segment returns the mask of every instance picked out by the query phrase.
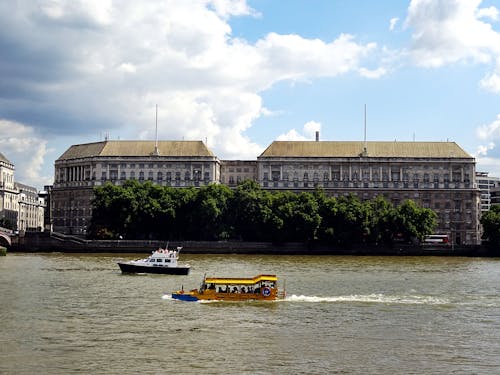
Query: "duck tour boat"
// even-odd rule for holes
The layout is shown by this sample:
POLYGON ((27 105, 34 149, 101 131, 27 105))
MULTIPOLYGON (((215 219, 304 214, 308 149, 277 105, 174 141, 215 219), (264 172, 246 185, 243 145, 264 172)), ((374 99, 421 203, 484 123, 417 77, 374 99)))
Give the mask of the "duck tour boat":
POLYGON ((182 247, 177 247, 176 250, 169 250, 168 248, 155 250, 149 257, 142 259, 134 260, 126 262, 119 262, 117 263, 123 273, 145 273, 164 274, 187 275, 190 269, 190 265, 179 265, 178 263, 179 253, 182 247))
POLYGON ((180 290, 172 293, 172 298, 177 300, 188 301, 239 301, 258 300, 271 301, 280 299, 284 299, 286 295, 285 290, 279 291, 277 285, 278 279, 276 275, 261 274, 251 278, 232 278, 204 277, 199 289, 193 289, 189 291, 180 290))

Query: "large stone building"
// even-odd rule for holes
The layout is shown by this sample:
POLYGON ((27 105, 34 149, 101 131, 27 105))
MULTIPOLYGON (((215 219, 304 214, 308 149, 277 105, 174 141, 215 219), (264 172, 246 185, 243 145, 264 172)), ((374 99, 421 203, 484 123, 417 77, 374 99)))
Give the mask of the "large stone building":
POLYGON ((50 194, 51 201, 53 230, 65 233, 84 234, 91 217, 92 188, 109 182, 119 184, 128 179, 148 180, 160 185, 181 187, 206 185, 210 183, 223 183, 231 187, 246 179, 256 180, 264 189, 273 190, 312 191, 319 186, 330 196, 354 194, 364 201, 382 195, 396 205, 407 199, 412 199, 422 206, 433 209, 438 215, 438 232, 449 234, 455 244, 477 244, 480 240, 480 193, 475 183, 475 160, 454 142, 334 142, 318 141, 294 141, 274 142, 254 161, 227 160, 221 161, 200 141, 108 141, 71 146, 55 163, 55 181, 50 194))
POLYGON ((299 191, 310 191, 320 186, 328 195, 337 196, 354 194, 363 200, 369 200, 380 194, 396 205, 407 199, 411 199, 421 206, 433 209, 438 215, 438 232, 449 234, 455 244, 476 244, 480 242, 479 207, 479 191, 475 183, 475 160, 454 142, 345 142, 313 141, 274 141, 258 158, 258 180, 265 189, 285 189, 299 191))
POLYGON ((51 191, 52 227, 54 231, 70 234, 84 235, 91 219, 91 201, 93 197, 93 188, 107 183, 120 184, 129 179, 135 179, 141 181, 149 181, 164 186, 184 187, 205 185, 220 181, 220 163, 216 156, 200 141, 113 141, 107 140, 101 142, 73 145, 55 161, 55 180, 51 191))
POLYGON ((6 218, 14 225, 17 230, 22 231, 30 230, 35 231, 43 230, 44 224, 44 219, 45 201, 39 194, 36 188, 15 181, 14 173, 15 169, 14 164, 9 161, 4 155, 0 153, 0 217, 6 218))

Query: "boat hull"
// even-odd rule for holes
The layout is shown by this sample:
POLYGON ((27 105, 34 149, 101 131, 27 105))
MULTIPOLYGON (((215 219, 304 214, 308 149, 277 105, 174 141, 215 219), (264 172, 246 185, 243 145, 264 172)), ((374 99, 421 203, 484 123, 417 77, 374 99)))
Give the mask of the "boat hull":
POLYGON ((156 266, 146 266, 128 263, 124 263, 118 262, 119 267, 123 273, 142 273, 161 274, 184 275, 188 275, 190 268, 189 266, 168 267, 156 266))
POLYGON ((180 291, 172 293, 172 298, 175 299, 185 301, 228 301, 232 302, 253 301, 272 301, 282 299, 284 298, 284 294, 278 294, 277 290, 271 289, 270 290, 269 294, 265 293, 223 293, 208 291, 199 292, 198 290, 192 290, 188 292, 180 291))

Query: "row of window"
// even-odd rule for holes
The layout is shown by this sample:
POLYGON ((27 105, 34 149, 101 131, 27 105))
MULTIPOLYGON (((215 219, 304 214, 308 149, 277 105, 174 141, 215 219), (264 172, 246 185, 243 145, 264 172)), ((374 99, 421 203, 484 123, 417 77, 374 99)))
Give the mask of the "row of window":
MULTIPOLYGON (((122 169, 133 169, 137 168, 142 169, 148 168, 152 169, 159 168, 177 168, 190 169, 193 164, 191 163, 163 163, 165 164, 159 163, 132 163, 128 164, 124 163, 103 163, 99 164, 96 164, 96 167, 100 167, 102 169, 116 169, 119 167, 122 169)), ((195 168, 202 168, 202 164, 196 163, 195 168)), ((205 164, 205 168, 210 168, 210 164, 205 164)))
MULTIPOLYGON (((173 175, 172 172, 156 172, 156 181, 163 181, 165 177, 165 181, 177 180, 181 180, 182 175, 181 172, 175 172, 173 175)), ((191 176, 190 171, 185 171, 183 177, 184 180, 191 180, 198 181, 202 180, 201 171, 195 170, 191 176)), ((127 180, 127 175, 125 171, 121 171, 118 179, 118 172, 109 172, 109 180, 127 180)), ((128 178, 133 179, 146 180, 145 173, 146 172, 140 171, 136 177, 135 171, 130 171, 128 178)), ((155 174, 151 171, 147 174, 147 179, 152 181, 155 180, 155 174)), ((203 180, 210 180, 210 172, 203 172, 203 180)), ((108 172, 102 172, 101 176, 101 180, 108 180, 108 172)), ((95 180, 95 173, 92 178, 95 180)))
MULTIPOLYGON (((389 174, 382 173, 382 179, 379 178, 379 174, 375 172, 372 175, 364 173, 362 177, 355 171, 350 178, 349 173, 344 173, 341 177, 340 173, 332 173, 332 180, 335 181, 381 181, 401 181, 399 174, 393 174, 389 180, 389 174)), ((440 174, 434 174, 432 180, 434 183, 442 181, 446 182, 450 182, 450 175, 448 174, 438 175, 440 174)), ((405 173, 403 176, 402 181, 420 181, 421 176, 417 172, 412 175, 405 173)), ((271 171, 271 181, 277 181, 281 180, 281 175, 280 171, 271 171)), ((461 182, 461 174, 453 174, 453 182, 461 182)), ((323 172, 323 180, 326 181, 330 180, 330 172, 323 172)), ((429 174, 425 173, 423 176, 423 183, 431 181, 429 174)), ((288 181, 290 176, 288 172, 283 172, 283 180, 288 181)), ((315 171, 312 177, 314 181, 319 181, 319 174, 315 171)), ((309 173, 305 172, 303 175, 303 181, 309 180, 309 173)), ((263 177, 264 181, 269 180, 269 176, 268 172, 264 172, 263 177)), ((470 182, 470 178, 468 174, 464 174, 464 182, 470 182)), ((298 180, 298 173, 294 171, 293 176, 294 181, 298 180)))
MULTIPOLYGON (((303 187, 343 187, 350 188, 348 187, 359 188, 423 188, 425 189, 432 188, 436 189, 443 188, 447 189, 452 188, 461 188, 461 182, 452 182, 446 181, 440 186, 439 182, 430 183, 426 182, 422 183, 418 181, 411 181, 413 182, 405 181, 402 182, 396 181, 391 182, 387 181, 370 181, 372 182, 364 181, 348 181, 350 180, 340 181, 301 181, 295 180, 291 182, 287 180, 281 181, 271 181, 264 180, 262 183, 264 187, 285 187, 283 188, 292 187, 296 188, 303 187)), ((470 182, 463 183, 463 188, 470 188, 471 186, 470 182)))

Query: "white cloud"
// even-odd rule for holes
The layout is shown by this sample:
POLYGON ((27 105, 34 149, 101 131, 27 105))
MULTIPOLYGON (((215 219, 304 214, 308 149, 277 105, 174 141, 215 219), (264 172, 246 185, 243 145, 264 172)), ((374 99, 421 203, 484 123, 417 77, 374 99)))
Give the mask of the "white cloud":
POLYGON ((250 7, 249 7, 245 0, 209 0, 218 15, 224 18, 228 18, 230 16, 240 16, 251 15, 256 16, 259 14, 250 7))
POLYGON ((483 157, 479 156, 480 157, 476 157, 476 165, 477 163, 476 170, 479 171, 483 171, 488 172, 489 176, 496 177, 500 177, 500 159, 496 158, 487 157, 483 157))
POLYGON ((482 8, 477 11, 477 14, 478 18, 489 18, 495 21, 497 21, 499 18, 499 10, 496 8, 492 6, 487 8, 482 8))
POLYGON ((135 73, 137 69, 136 68, 133 64, 127 63, 123 63, 118 67, 119 71, 121 71, 127 73, 135 73))
POLYGON ((490 24, 481 20, 485 15, 494 16, 496 8, 478 9, 481 0, 460 1, 456 0, 412 0, 408 10, 408 14, 405 25, 413 29, 411 54, 416 64, 426 67, 438 67, 448 64, 467 60, 486 64, 500 55, 500 34, 494 30, 490 24))
POLYGON ((15 181, 41 188, 42 185, 52 183, 52 176, 41 176, 40 174, 45 157, 47 153, 47 141, 40 140, 32 128, 19 123, 5 120, 0 120, 0 148, 5 157, 15 165, 15 181))
POLYGON ((319 132, 321 129, 321 123, 319 123, 314 121, 310 121, 303 125, 303 134, 299 133, 296 129, 292 129, 285 133, 278 136, 275 140, 282 141, 308 141, 315 140, 316 132, 319 132))
POLYGON ((485 140, 500 139, 500 114, 498 114, 497 117, 492 123, 483 125, 479 127, 476 129, 476 133, 477 137, 481 140, 485 140))
POLYGON ((98 25, 107 25, 110 21, 110 15, 112 8, 112 0, 74 0, 70 1, 58 0, 50 0, 52 1, 41 2, 40 7, 41 13, 48 18, 59 23, 98 25))
POLYGON ((278 141, 305 141, 310 140, 310 139, 302 135, 294 129, 292 129, 285 133, 280 135, 275 139, 278 141))
POLYGON ((391 18, 389 24, 389 30, 392 31, 396 28, 395 27, 399 20, 399 18, 395 17, 393 18, 391 18))
POLYGON ((479 145, 475 154, 475 156, 486 156, 489 150, 491 150, 495 148, 495 144, 492 142, 491 142, 487 145, 479 145))
POLYGON ((374 70, 370 70, 365 68, 360 68, 359 71, 360 75, 366 78, 375 79, 377 79, 387 74, 387 70, 382 67, 378 68, 374 70))
POLYGON ((489 91, 493 93, 500 93, 500 75, 496 73, 490 73, 485 76, 480 82, 480 87, 487 91, 489 91))
MULTIPOLYGON (((109 131, 123 139, 154 138, 155 104, 159 109, 159 137, 163 139, 206 139, 210 147, 221 158, 255 157, 263 148, 246 137, 245 133, 259 117, 279 114, 265 109, 261 94, 280 81, 306 81, 321 77, 333 77, 348 73, 358 74, 363 77, 377 78, 386 73, 382 68, 367 69, 363 64, 379 50, 375 43, 359 43, 353 35, 343 34, 330 41, 270 33, 254 43, 233 37, 228 18, 236 16, 258 16, 244 0, 173 0, 132 2, 53 0, 39 4, 31 0, 18 0, 16 8, 0 1, 0 22, 3 26, 1 41, 14 47, 0 58, 1 85, 17 95, 9 101, 0 101, 0 113, 9 113, 9 119, 35 127, 37 136, 46 138, 32 146, 40 152, 30 153, 29 171, 39 172, 43 157, 47 155, 46 146, 62 135, 88 140, 91 135, 109 131)), ((6 133, 0 131, 0 142, 8 144, 6 133)), ((53 161, 47 161, 44 165, 53 165, 53 161)), ((29 133, 30 142, 35 133, 29 133)))

